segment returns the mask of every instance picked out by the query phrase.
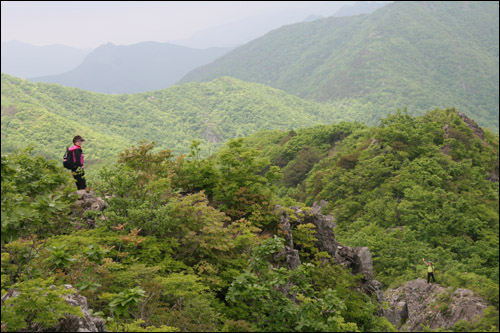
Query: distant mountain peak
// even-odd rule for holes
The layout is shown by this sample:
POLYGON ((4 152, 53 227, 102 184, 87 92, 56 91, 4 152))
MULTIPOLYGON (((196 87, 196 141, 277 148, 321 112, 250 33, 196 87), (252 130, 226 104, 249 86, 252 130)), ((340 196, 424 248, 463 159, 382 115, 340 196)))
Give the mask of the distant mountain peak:
POLYGON ((93 49, 83 49, 75 48, 60 44, 39 46, 15 40, 1 43, 1 68, 3 73, 23 78, 39 76, 59 74, 77 67, 93 49))
POLYGON ((205 50, 195 49, 170 43, 163 43, 152 41, 147 41, 130 45, 116 45, 112 43, 107 43, 100 46, 88 55, 78 67, 59 75, 36 77, 29 78, 31 81, 38 82, 57 83, 66 86, 104 93, 136 93, 167 88, 175 83, 189 71, 199 66, 207 64, 228 52, 230 48, 213 48, 205 50))

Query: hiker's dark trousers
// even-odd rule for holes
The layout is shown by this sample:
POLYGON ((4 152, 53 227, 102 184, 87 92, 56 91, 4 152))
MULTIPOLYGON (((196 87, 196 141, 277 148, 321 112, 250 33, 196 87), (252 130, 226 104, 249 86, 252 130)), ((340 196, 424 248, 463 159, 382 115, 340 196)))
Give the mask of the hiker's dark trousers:
POLYGON ((73 177, 76 181, 77 190, 86 189, 86 180, 83 172, 80 172, 72 171, 73 177))
POLYGON ((427 280, 428 284, 430 281, 431 276, 433 280, 433 282, 435 282, 434 273, 432 272, 428 272, 427 280))

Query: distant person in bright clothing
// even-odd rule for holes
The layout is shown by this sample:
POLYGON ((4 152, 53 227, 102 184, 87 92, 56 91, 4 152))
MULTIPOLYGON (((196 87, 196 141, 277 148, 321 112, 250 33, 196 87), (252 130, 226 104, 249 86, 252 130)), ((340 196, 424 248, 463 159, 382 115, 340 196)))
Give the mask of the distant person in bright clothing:
POLYGON ((84 168, 84 155, 81 146, 85 140, 80 136, 78 135, 73 138, 73 146, 68 149, 70 154, 69 157, 73 160, 72 175, 76 181, 76 185, 78 190, 84 189, 87 190, 84 168))
POLYGON ((423 262, 428 266, 427 269, 427 280, 428 284, 430 283, 430 279, 432 276, 433 282, 435 282, 434 271, 434 265, 430 261, 428 262, 427 263, 423 257, 423 262))

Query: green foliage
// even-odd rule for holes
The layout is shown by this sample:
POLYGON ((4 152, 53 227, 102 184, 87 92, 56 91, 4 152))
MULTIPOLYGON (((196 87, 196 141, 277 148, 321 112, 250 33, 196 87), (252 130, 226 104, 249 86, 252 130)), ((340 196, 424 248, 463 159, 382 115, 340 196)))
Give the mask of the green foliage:
POLYGON ((190 274, 173 273, 166 277, 160 277, 156 280, 162 288, 164 295, 165 295, 172 300, 168 301, 173 304, 180 302, 186 299, 197 297, 203 294, 208 292, 208 288, 200 282, 202 281, 198 276, 190 274))
POLYGON ((357 325, 352 322, 346 322, 340 313, 345 307, 344 302, 338 296, 336 291, 329 288, 314 291, 311 281, 311 270, 314 266, 310 264, 302 265, 293 270, 271 266, 268 261, 272 255, 280 251, 283 247, 284 240, 275 236, 264 241, 252 251, 252 255, 250 259, 250 269, 235 279, 226 296, 227 301, 236 309, 233 314, 248 321, 257 327, 259 331, 350 331, 357 330, 357 325))
POLYGON ((69 304, 61 297, 75 292, 71 289, 67 289, 63 286, 53 286, 54 280, 50 279, 45 280, 41 279, 35 279, 27 281, 14 285, 15 290, 20 293, 19 295, 8 299, 2 303, 2 329, 9 331, 25 330, 30 331, 35 329, 35 325, 46 329, 56 325, 58 320, 68 314, 83 317, 80 309, 69 304))
POLYGON ((145 322, 145 321, 140 319, 130 323, 126 323, 119 325, 117 331, 122 332, 178 332, 181 330, 175 327, 164 325, 158 326, 160 327, 152 326, 143 327, 145 322))
POLYGON ((279 187, 276 191, 283 195, 290 195, 295 196, 295 192, 299 196, 303 191, 301 184, 315 165, 336 149, 336 145, 354 131, 366 127, 357 123, 352 124, 343 122, 343 123, 332 125, 319 125, 315 127, 293 131, 287 133, 267 132, 262 132, 245 139, 244 144, 250 148, 257 148, 261 151, 261 155, 269 158, 271 165, 278 166, 283 169, 283 178, 281 182, 278 182, 279 187), (297 189, 289 189, 296 187, 297 185, 297 189))
POLYGON ((441 282, 440 283, 446 286, 451 286, 469 289, 481 296, 498 309, 499 303, 499 285, 495 282, 494 278, 490 278, 471 272, 466 271, 467 267, 466 265, 459 265, 456 267, 452 268, 444 273, 440 278, 441 282))
POLYGON ((294 162, 290 164, 284 172, 283 182, 285 186, 290 187, 294 187, 300 183, 306 178, 307 174, 312 168, 320 159, 319 153, 313 149, 309 147, 304 147, 298 154, 294 162))
MULTIPOLYGON (((174 160, 169 152, 152 152, 153 144, 142 144, 127 150, 120 158, 121 163, 114 168, 103 169, 100 175, 100 191, 109 197, 104 224, 122 234, 120 238, 125 242, 119 246, 128 252, 140 255, 141 259, 155 263, 153 257, 157 257, 163 253, 169 253, 158 259, 164 272, 176 272, 189 266, 199 273, 211 287, 217 290, 227 288, 231 281, 245 263, 241 257, 255 241, 255 236, 251 233, 257 230, 253 225, 264 218, 271 219, 271 191, 265 187, 273 178, 271 169, 266 178, 257 174, 266 164, 254 162, 255 152, 248 153, 243 149, 233 155, 236 157, 229 176, 225 169, 229 163, 224 164, 217 158, 212 162, 205 163, 197 158, 195 151, 197 144, 193 144, 193 153, 188 160, 183 156, 174 160), (253 198, 259 196, 268 201, 261 204, 266 210, 258 211, 259 220, 250 214, 248 222, 237 215, 233 221, 215 207, 223 206, 220 202, 224 187, 237 189, 244 185, 252 190, 253 198), (191 170, 204 163, 207 171, 206 175, 213 175, 204 183, 196 184, 191 176, 191 170), (138 235, 153 236, 162 239, 163 245, 147 256, 147 238, 138 235), (239 156, 244 156, 243 162, 238 161, 239 156), (212 197, 207 197, 205 193, 211 193, 212 197), (129 235, 122 235, 128 231, 129 235)), ((234 201, 223 207, 228 210, 234 207, 234 201)), ((254 202, 255 207, 249 207, 255 211, 261 202, 254 202)))
POLYGON ((120 292, 117 297, 112 300, 109 304, 111 311, 115 314, 120 317, 125 317, 129 316, 129 308, 137 306, 142 298, 144 297, 145 291, 138 287, 134 287, 136 288, 129 289, 125 291, 120 292))
POLYGON ((19 240, 10 242, 4 245, 2 256, 2 289, 3 289, 19 281, 18 279, 22 279, 26 277, 30 278, 38 275, 38 272, 33 271, 32 261, 38 257, 37 248, 40 242, 35 239, 28 240, 20 239, 19 240))
POLYGON ((84 249, 84 254, 89 260, 98 264, 100 264, 103 259, 105 256, 109 251, 108 249, 104 249, 99 246, 99 245, 95 244, 91 244, 84 249))
POLYGON ((98 288, 102 286, 101 284, 92 282, 93 281, 85 281, 83 282, 78 284, 78 290, 82 292, 87 291, 95 292, 98 288))
POLYGON ((296 225, 298 227, 292 229, 293 239, 295 245, 299 251, 300 256, 302 260, 310 260, 315 258, 319 254, 319 250, 315 246, 317 241, 316 236, 316 230, 314 225, 310 223, 296 225))
MULTIPOLYGON (((381 125, 374 128, 358 127, 320 126, 291 133, 266 132, 249 138, 245 143, 250 147, 259 147, 272 163, 283 167, 285 176, 288 167, 299 163, 299 147, 310 146, 322 154, 307 175, 306 179, 297 184, 279 183, 278 194, 309 204, 326 199, 329 203, 327 209, 336 219, 336 237, 343 244, 351 246, 368 246, 373 256, 376 278, 386 286, 397 286, 406 281, 420 277, 425 278, 426 269, 419 266, 422 257, 429 258, 436 264, 436 277, 439 283, 473 290, 494 305, 498 303, 498 181, 498 136, 475 129, 475 124, 452 109, 430 111, 423 117, 413 118, 404 110, 383 119, 381 125), (329 141, 319 133, 337 133, 336 139, 329 141)), ((302 260, 311 260, 314 240, 305 230, 294 230, 294 240, 299 248, 302 260)))
POLYGON ((57 268, 68 268, 76 259, 71 256, 67 251, 67 248, 64 246, 53 246, 46 249, 50 252, 50 256, 47 258, 47 262, 57 268))
POLYGON ((234 220, 238 220, 242 218, 246 218, 260 227, 269 225, 273 221, 272 211, 274 206, 272 200, 272 193, 270 186, 273 182, 280 178, 281 174, 278 167, 272 167, 265 171, 269 164, 268 160, 260 158, 258 151, 243 147, 243 139, 229 141, 226 149, 222 149, 217 155, 216 160, 216 164, 220 173, 220 177, 213 191, 213 199, 221 210, 225 212, 234 220))
POLYGON ((67 196, 70 185, 70 176, 64 172, 62 168, 56 166, 55 161, 48 161, 42 157, 35 157, 31 155, 32 149, 30 148, 15 154, 2 154, 1 161, 2 176, 1 187, 2 244, 18 237, 25 237, 36 234, 41 236, 56 232, 62 232, 66 230, 65 225, 68 221, 67 216, 70 200, 67 196))
POLYGON ((177 161, 176 176, 173 180, 174 186, 184 193, 194 193, 203 190, 208 197, 212 197, 217 181, 220 177, 220 175, 215 165, 215 162, 213 158, 202 159, 201 154, 200 141, 194 140, 190 147, 191 150, 186 159, 185 156, 180 156, 177 161))
POLYGON ((341 314, 345 321, 356 323, 360 331, 395 331, 394 327, 383 318, 377 315, 379 308, 374 300, 369 299, 368 296, 353 290, 361 277, 354 275, 340 266, 330 263, 322 263, 312 269, 310 274, 313 288, 318 291, 330 288, 335 291, 340 299, 343 300, 343 306, 341 314))
POLYGON ((183 331, 213 331, 220 326, 223 318, 217 310, 218 302, 207 286, 203 284, 202 279, 196 275, 188 274, 178 274, 174 273, 166 277, 160 277, 155 280, 161 287, 162 299, 167 305, 170 310, 168 314, 168 320, 169 324, 179 328, 183 331))
MULTIPOLYGON (((214 251, 224 251, 231 248, 227 241, 219 241, 227 238, 227 229, 223 228, 223 224, 227 219, 225 215, 208 205, 207 197, 201 192, 183 196, 173 187, 171 179, 174 168, 160 153, 150 155, 159 161, 152 162, 155 166, 151 167, 147 160, 141 160, 139 156, 130 155, 129 159, 124 160, 124 165, 118 167, 113 170, 106 170, 101 173, 101 188, 104 193, 111 196, 106 213, 106 225, 110 226, 123 225, 127 224, 126 230, 130 231, 134 229, 144 234, 165 238, 174 245, 183 245, 178 248, 177 257, 193 261, 205 256, 218 256, 214 251), (130 164, 140 160, 141 165, 130 164)), ((147 147, 141 146, 138 151, 149 150, 151 146, 147 147)))
POLYGON ((416 267, 422 257, 431 258, 437 265, 436 277, 438 282, 472 289, 493 303, 497 305, 498 257, 498 183, 486 179, 498 176, 498 138, 486 133, 483 138, 474 133, 458 114, 452 109, 430 112, 422 118, 412 118, 403 111, 384 120, 376 131, 359 129, 335 146, 336 153, 318 162, 305 181, 297 187, 300 191, 280 192, 291 194, 309 204, 322 199, 329 201, 329 207, 337 222, 336 235, 341 243, 353 246, 368 246, 373 256, 376 278, 386 285, 398 285, 404 281, 424 276, 426 270, 416 267), (453 277, 452 271, 473 273, 467 284, 453 277), (457 137, 461 137, 462 145, 451 145, 447 138, 451 128, 457 137))

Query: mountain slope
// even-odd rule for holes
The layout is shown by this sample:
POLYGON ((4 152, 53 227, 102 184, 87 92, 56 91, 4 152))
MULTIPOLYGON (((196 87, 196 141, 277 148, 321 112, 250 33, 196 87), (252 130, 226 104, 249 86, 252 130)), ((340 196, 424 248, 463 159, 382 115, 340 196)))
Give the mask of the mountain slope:
MULTIPOLYGON (((232 140, 216 154, 207 158, 173 158, 166 152, 152 152, 152 144, 126 149, 121 162, 103 171, 93 191, 76 200, 73 187, 51 161, 22 154, 2 156, 2 243, 9 252, 2 259, 3 288, 38 295, 54 292, 54 278, 62 286, 68 283, 79 286, 79 294, 86 296, 92 310, 123 318, 123 310, 138 316, 143 312, 150 323, 145 330, 168 331, 368 331, 385 332, 405 328, 463 331, 498 331, 498 136, 485 131, 455 109, 429 111, 424 117, 413 118, 401 112, 389 117, 376 127, 347 123, 287 131, 260 132, 247 139, 232 140), (304 159, 309 167, 298 187, 279 185, 279 169, 270 165, 267 157, 287 170, 304 170, 304 159), (422 257, 435 263, 437 284, 427 285, 422 257), (116 314, 114 304, 128 296, 138 299, 116 314), (389 287, 406 286, 386 292, 387 303, 379 295, 381 285, 372 278, 376 277, 389 287), (285 195, 308 200, 329 200, 307 207, 285 195), (42 255, 21 260, 30 249, 42 255), (358 249, 354 249, 336 241, 341 237, 358 249), (143 310, 138 302, 144 296, 147 301, 143 310), (29 270, 37 279, 22 273, 29 270), (282 198, 274 193, 278 185, 282 198), (262 153, 247 145, 259 146, 262 153), (378 296, 362 294, 360 289, 378 296), (163 311, 176 305, 175 311, 163 311), (396 325, 395 329, 381 314, 396 325)), ((35 84, 5 76, 2 117, 21 115, 20 122, 33 114, 31 102, 50 104, 58 96, 47 92, 72 93, 72 103, 88 103, 95 94, 53 85, 35 84), (28 109, 17 112, 12 99, 24 101, 16 106, 28 109)), ((31 331, 29 313, 23 298, 11 297, 3 308, 4 329, 13 330, 22 325, 31 331)), ((225 90, 247 92, 253 85, 226 78, 225 90)), ((216 94, 220 80, 203 85, 185 85, 216 94)), ((117 331, 139 330, 139 320, 131 325, 112 322, 117 331)), ((35 309, 53 315, 55 306, 49 301, 35 309)), ((205 93, 206 107, 216 101, 205 93)), ((123 123, 133 114, 123 111, 123 123)), ((124 102, 128 96, 110 96, 124 102)), ((111 108, 111 99, 99 106, 111 108)), ((72 115, 82 115, 86 110, 80 109, 72 115)), ((158 93, 151 101, 162 100, 158 93)))
POLYGON ((156 141, 159 148, 172 149, 177 153, 186 153, 192 140, 201 140, 203 147, 214 149, 230 138, 245 136, 263 129, 289 129, 330 122, 341 116, 335 112, 331 106, 307 101, 261 84, 253 84, 230 78, 221 78, 209 83, 193 83, 147 93, 130 95, 107 95, 51 84, 30 82, 2 74, 2 151, 8 151, 23 145, 40 143, 50 151, 46 155, 59 159, 60 150, 76 134, 96 137, 86 143, 89 149, 101 149, 87 156, 91 159, 103 156, 114 157, 128 145, 142 140, 156 141), (103 136, 97 139, 97 133, 103 136))
POLYGON ((388 117, 377 127, 349 124, 325 125, 288 132, 260 132, 246 139, 247 146, 260 149, 273 165, 281 166, 284 178, 278 183, 280 195, 290 200, 294 199, 307 205, 324 200, 328 203, 324 209, 333 215, 336 224, 335 235, 342 244, 353 247, 368 247, 373 257, 375 276, 384 286, 398 286, 404 282, 425 276, 426 268, 422 263, 422 257, 436 265, 437 283, 475 290, 498 308, 498 249, 499 203, 498 199, 499 177, 499 136, 477 126, 474 121, 454 109, 429 111, 422 117, 413 118, 402 112, 388 117))
POLYGON ((185 76, 180 82, 204 81, 227 75, 251 82, 260 82, 304 98, 333 102, 337 106, 349 109, 356 108, 359 119, 364 119, 366 115, 376 115, 376 120, 397 108, 407 107, 411 115, 436 107, 456 107, 482 125, 498 132, 499 93, 498 46, 499 23, 498 2, 394 2, 368 15, 325 19, 285 26, 232 51, 211 64, 198 68, 185 76))
POLYGON ((67 86, 103 93, 134 93, 166 88, 172 85, 188 72, 196 67, 209 63, 227 52, 230 48, 212 48, 204 50, 194 49, 167 43, 145 42, 137 44, 124 46, 116 46, 110 43, 100 46, 87 56, 81 65, 67 72, 57 75, 29 78, 34 82, 58 83, 67 86))

